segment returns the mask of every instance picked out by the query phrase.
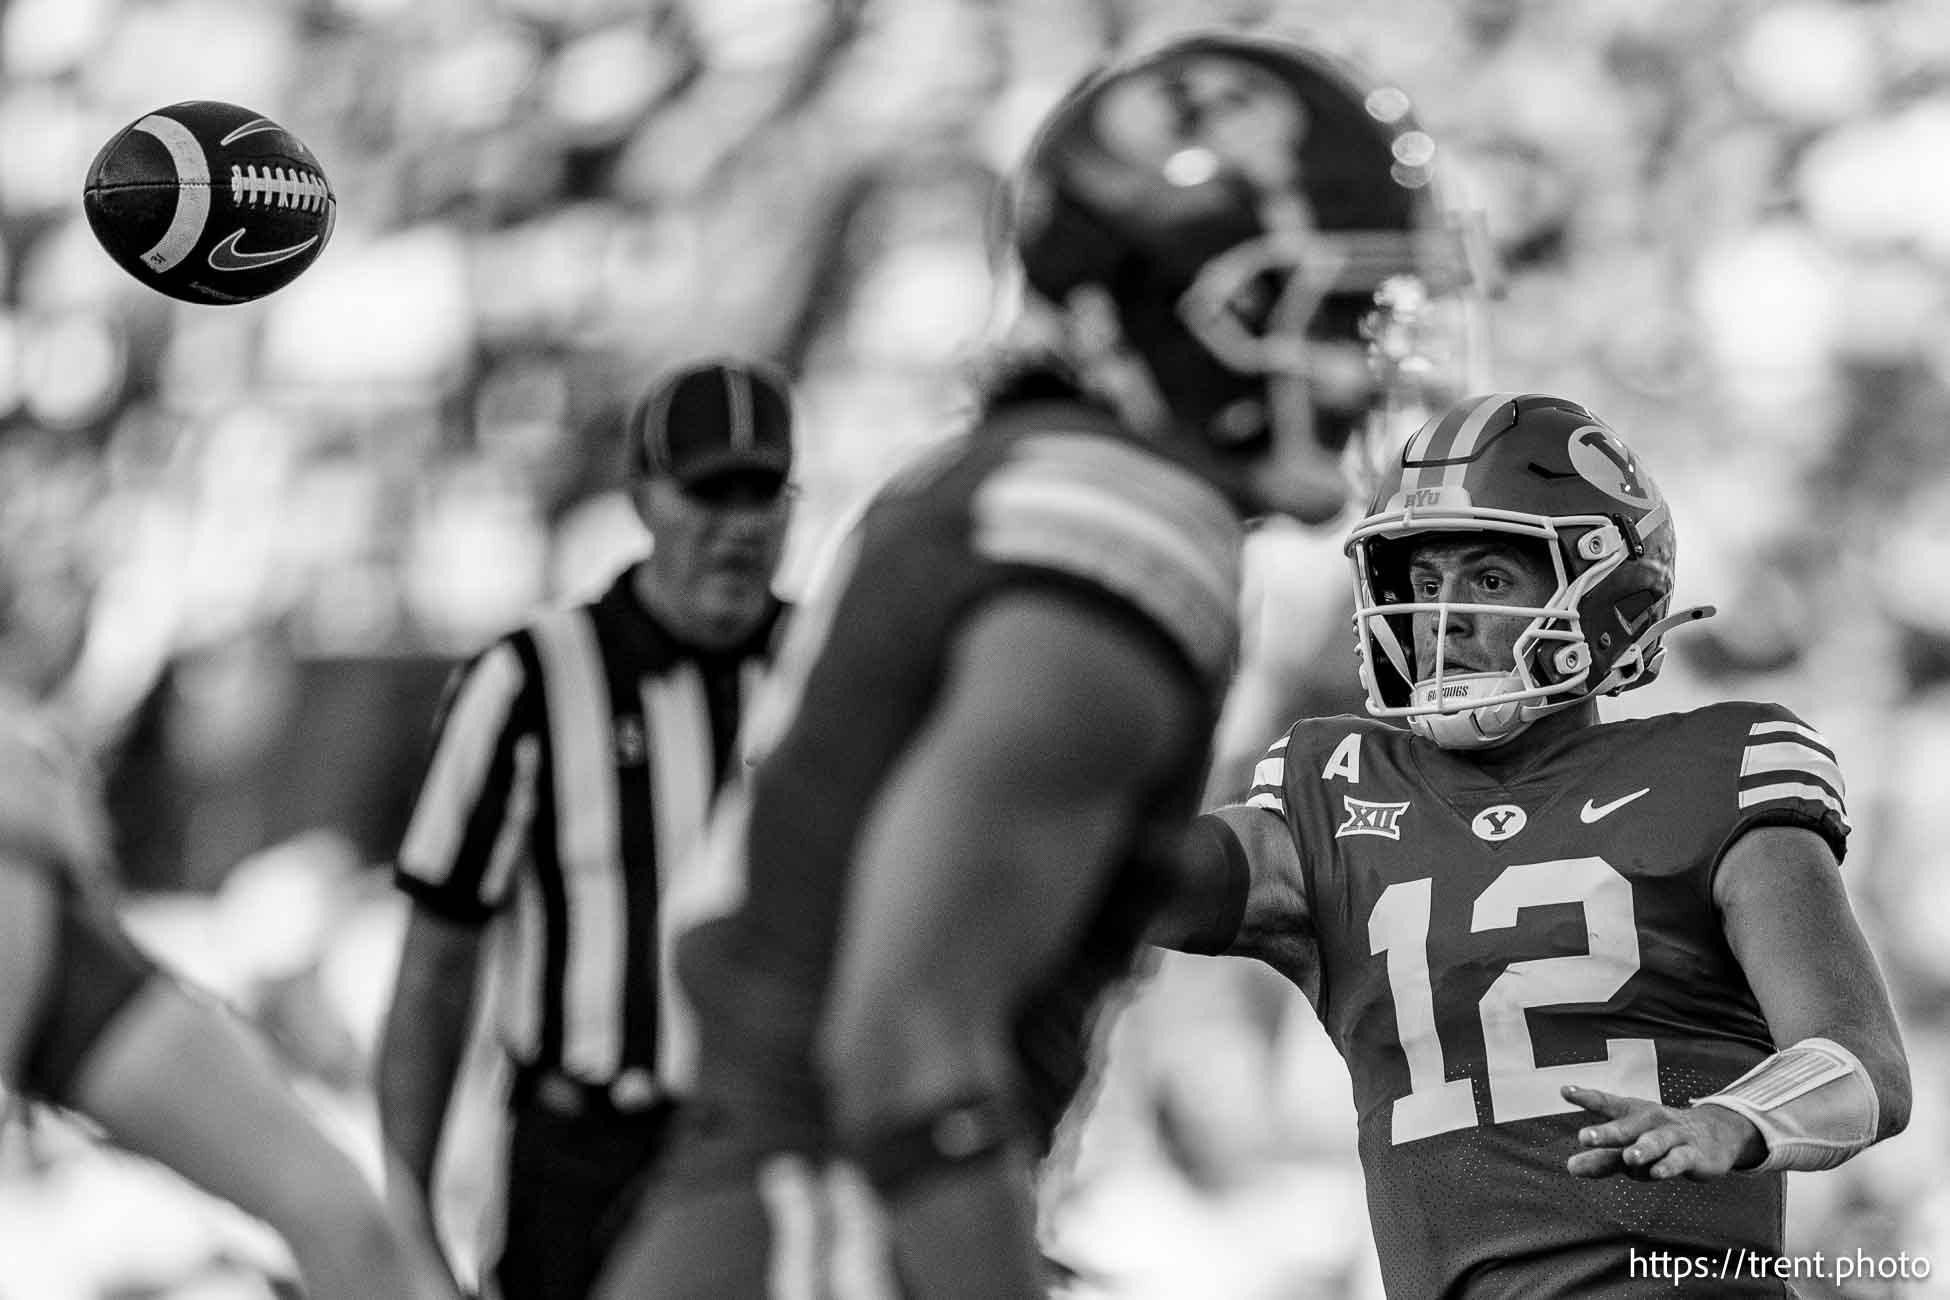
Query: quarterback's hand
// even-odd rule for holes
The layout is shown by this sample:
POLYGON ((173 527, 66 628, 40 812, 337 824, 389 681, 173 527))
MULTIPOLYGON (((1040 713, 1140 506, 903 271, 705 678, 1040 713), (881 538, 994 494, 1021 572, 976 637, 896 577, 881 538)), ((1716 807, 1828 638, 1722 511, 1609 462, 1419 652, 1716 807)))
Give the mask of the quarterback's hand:
POLYGON ((1649 1100, 1567 1085, 1561 1095, 1603 1120, 1579 1130, 1580 1151, 1567 1159, 1566 1170, 1576 1176, 1595 1179, 1621 1174, 1637 1179, 1667 1179, 1683 1175, 1699 1182, 1717 1179, 1736 1169, 1751 1167, 1765 1158, 1766 1146, 1755 1126, 1743 1116, 1720 1106, 1672 1108, 1649 1100))

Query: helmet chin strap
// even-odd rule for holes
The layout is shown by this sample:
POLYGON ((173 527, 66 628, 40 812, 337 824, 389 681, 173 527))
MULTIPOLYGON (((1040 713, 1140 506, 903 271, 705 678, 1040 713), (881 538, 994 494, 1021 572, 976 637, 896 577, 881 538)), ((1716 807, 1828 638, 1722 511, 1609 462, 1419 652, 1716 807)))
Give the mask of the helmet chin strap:
POLYGON ((1472 706, 1467 702, 1525 688, 1522 680, 1515 673, 1474 673, 1451 675, 1415 683, 1410 700, 1417 707, 1453 706, 1443 711, 1412 715, 1408 719, 1410 730, 1446 749, 1481 749, 1507 742, 1550 709, 1556 702, 1510 701, 1472 706))

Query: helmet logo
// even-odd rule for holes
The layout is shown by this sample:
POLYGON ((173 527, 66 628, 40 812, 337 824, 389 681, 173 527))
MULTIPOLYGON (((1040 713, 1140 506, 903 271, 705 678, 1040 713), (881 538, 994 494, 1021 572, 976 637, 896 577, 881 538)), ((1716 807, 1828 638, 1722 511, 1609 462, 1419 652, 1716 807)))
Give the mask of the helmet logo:
POLYGON ((1308 114, 1295 92, 1276 75, 1245 60, 1216 54, 1165 63, 1148 76, 1133 77, 1106 92, 1097 116, 1097 133, 1106 149, 1128 161, 1157 169, 1173 186, 1192 187, 1216 178, 1222 170, 1233 169, 1267 190, 1282 190, 1296 185, 1299 147, 1307 132, 1308 114))
POLYGON ((1635 456, 1608 430, 1597 423, 1578 427, 1569 437, 1567 449, 1572 465, 1585 480, 1609 496, 1631 505, 1644 507, 1654 503, 1654 491, 1640 469, 1635 456))

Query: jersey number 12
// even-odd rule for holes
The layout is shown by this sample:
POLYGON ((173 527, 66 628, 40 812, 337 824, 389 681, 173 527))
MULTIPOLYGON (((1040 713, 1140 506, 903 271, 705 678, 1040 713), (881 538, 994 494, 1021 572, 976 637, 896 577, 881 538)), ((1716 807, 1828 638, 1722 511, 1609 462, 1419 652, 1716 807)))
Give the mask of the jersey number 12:
MULTIPOLYGON (((1474 901, 1470 930, 1477 933, 1513 926, 1522 908, 1574 903, 1583 909, 1588 937, 1588 953, 1511 962, 1479 1002, 1493 1122, 1499 1123, 1576 1110, 1559 1089, 1571 1084, 1657 1100, 1659 1093, 1656 1043, 1644 1038, 1608 1039, 1603 1060, 1538 1066, 1525 1013, 1532 1007, 1606 1002, 1639 969, 1640 957, 1631 884, 1602 858, 1588 857, 1509 866, 1474 901)), ((1477 1124, 1475 1084, 1471 1078, 1448 1080, 1435 1014, 1428 956, 1433 881, 1426 878, 1392 884, 1379 897, 1368 921, 1372 954, 1387 953, 1387 972, 1412 1089, 1392 1104, 1392 1140, 1396 1145, 1477 1124)))

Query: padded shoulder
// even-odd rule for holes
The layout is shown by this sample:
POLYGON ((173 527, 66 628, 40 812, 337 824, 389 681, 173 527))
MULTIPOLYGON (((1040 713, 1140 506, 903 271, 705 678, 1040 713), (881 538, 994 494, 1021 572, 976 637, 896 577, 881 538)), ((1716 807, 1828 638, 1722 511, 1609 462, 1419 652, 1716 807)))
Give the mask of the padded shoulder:
POLYGON ((1021 434, 976 490, 971 502, 972 546, 991 561, 1040 568, 1096 586, 1148 619, 1176 643, 1202 675, 1216 684, 1230 674, 1238 643, 1238 598, 1243 522, 1215 486, 1137 443, 1102 433, 1049 428, 1021 434))
POLYGON ((1322 777, 1336 768, 1348 779, 1358 782, 1364 744, 1399 741, 1400 731, 1374 719, 1352 715, 1300 719, 1288 732, 1272 742, 1254 770, 1245 803, 1284 816, 1288 810, 1288 771, 1300 772, 1309 777, 1322 777))
POLYGON ((1844 855, 1850 828, 1847 812, 1845 780, 1833 749, 1822 734, 1791 711, 1776 704, 1737 702, 1702 708, 1694 716, 1709 732, 1712 740, 1697 747, 1727 753, 1729 763, 1738 762, 1734 796, 1736 821, 1741 830, 1768 824, 1800 825, 1816 831, 1828 840, 1838 859, 1844 855))

